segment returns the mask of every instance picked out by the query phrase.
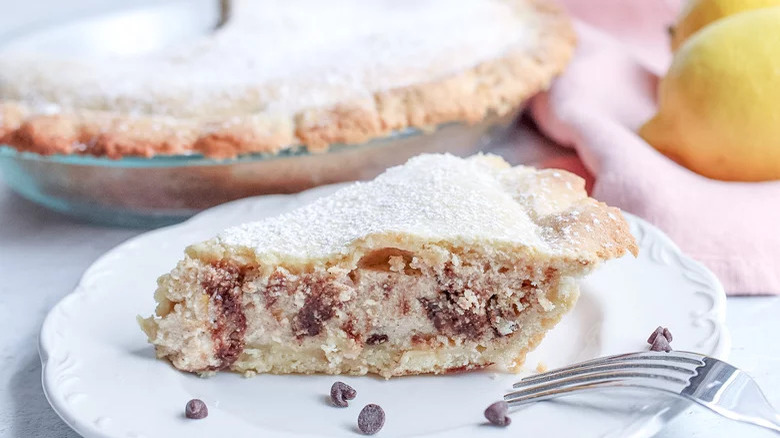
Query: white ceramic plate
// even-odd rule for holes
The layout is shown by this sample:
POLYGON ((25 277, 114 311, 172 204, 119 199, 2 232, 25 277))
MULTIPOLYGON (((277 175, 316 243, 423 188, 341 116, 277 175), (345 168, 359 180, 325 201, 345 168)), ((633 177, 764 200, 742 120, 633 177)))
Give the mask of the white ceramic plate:
MULTIPOLYGON (((211 237, 224 227, 283 212, 336 189, 331 185, 292 196, 271 196, 242 200, 211 209, 182 224, 146 233, 109 251, 87 270, 76 290, 52 309, 42 328, 40 339, 44 389, 53 408, 71 427, 86 437, 300 437, 357 435, 356 418, 363 404, 378 403, 386 410, 387 421, 379 437, 577 436, 650 436, 686 406, 681 402, 618 391, 580 396, 532 405, 512 413, 513 423, 507 430, 485 425, 482 413, 487 404, 499 399, 520 376, 484 371, 445 376, 418 376, 384 380, 371 377, 338 377, 356 388, 359 395, 346 410, 330 406, 326 398, 335 376, 259 376, 249 379, 228 372, 206 379, 174 370, 168 363, 154 359, 153 350, 136 324, 135 316, 152 314, 155 278, 173 267, 187 244, 211 237), (204 399, 210 409, 209 417, 198 422, 183 417, 184 404, 192 398, 204 399)), ((581 297, 575 309, 550 333, 525 364, 530 373, 540 362, 552 368, 597 356, 645 349, 647 335, 658 325, 669 326, 674 334, 674 348, 692 350, 724 358, 729 342, 725 321, 725 296, 721 285, 708 270, 680 253, 677 247, 657 229, 636 217, 626 215, 640 244, 641 256, 612 261, 583 282, 581 297)))

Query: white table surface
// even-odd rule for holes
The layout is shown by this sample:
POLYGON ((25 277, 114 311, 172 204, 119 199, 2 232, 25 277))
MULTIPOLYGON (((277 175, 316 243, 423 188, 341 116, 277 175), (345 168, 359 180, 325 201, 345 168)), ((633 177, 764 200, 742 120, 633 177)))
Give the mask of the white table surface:
MULTIPOLYGON (((105 251, 142 231, 95 226, 81 223, 27 202, 11 192, 4 183, 0 183, 0 327, 0 437, 39 437, 43 438, 78 437, 58 417, 49 406, 42 391, 40 380, 41 367, 37 349, 37 336, 43 319, 50 308, 73 288, 84 270, 105 251)), ((780 297, 735 297, 728 300, 728 325, 732 334, 733 346, 729 361, 751 374, 764 389, 773 405, 780 406, 780 297)), ((152 3, 158 0, 27 0, 23 2, 0 0, 0 33, 38 21, 85 12, 104 11, 120 5, 152 3)), ((671 422, 658 436, 662 438, 681 437, 771 437, 775 434, 725 420, 701 408, 691 408, 671 422)), ((510 161, 528 161, 533 156, 512 156, 510 161)))

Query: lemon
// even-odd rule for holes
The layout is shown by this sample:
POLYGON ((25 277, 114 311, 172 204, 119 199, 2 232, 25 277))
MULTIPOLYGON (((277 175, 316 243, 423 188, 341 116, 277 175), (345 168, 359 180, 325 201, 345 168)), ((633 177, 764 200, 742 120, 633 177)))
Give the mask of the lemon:
POLYGON ((780 178, 780 6, 737 14, 715 22, 694 35, 676 53, 668 74, 660 83, 658 113, 640 129, 639 134, 658 150, 690 169, 707 177, 736 181, 760 181, 780 178))
POLYGON ((672 49, 675 50, 691 35, 708 24, 725 17, 741 12, 761 8, 775 6, 780 6, 780 0, 689 0, 683 8, 677 19, 677 24, 673 27, 672 36, 672 49))

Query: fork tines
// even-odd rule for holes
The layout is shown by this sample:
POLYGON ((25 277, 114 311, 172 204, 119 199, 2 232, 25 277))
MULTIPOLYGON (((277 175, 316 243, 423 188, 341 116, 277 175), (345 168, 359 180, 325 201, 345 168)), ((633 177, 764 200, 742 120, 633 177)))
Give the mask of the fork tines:
POLYGON ((679 391, 687 385, 690 378, 696 374, 696 368, 703 366, 702 356, 694 353, 674 351, 668 353, 648 351, 610 356, 584 362, 563 368, 542 373, 524 378, 513 386, 517 391, 507 394, 504 398, 512 406, 553 398, 575 391, 588 390, 609 387, 635 387, 671 391, 679 391))

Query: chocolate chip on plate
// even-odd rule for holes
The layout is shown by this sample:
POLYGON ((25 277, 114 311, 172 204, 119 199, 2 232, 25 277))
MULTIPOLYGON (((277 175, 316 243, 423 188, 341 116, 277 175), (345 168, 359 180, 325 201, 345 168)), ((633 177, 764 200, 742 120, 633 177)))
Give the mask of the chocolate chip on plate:
POLYGON ((499 401, 492 404, 485 410, 484 414, 486 419, 491 423, 495 425, 504 427, 509 425, 511 422, 511 418, 507 416, 508 410, 508 406, 507 402, 503 401, 499 401))
POLYGON ((385 414, 382 408, 375 404, 367 404, 361 411, 358 417, 358 427, 361 432, 367 435, 372 435, 378 432, 383 427, 385 420, 385 414))
POLYGON ((671 351, 671 347, 669 343, 671 342, 673 338, 671 333, 668 328, 664 327, 658 326, 655 330, 650 336, 647 340, 647 343, 651 345, 650 351, 664 351, 668 352, 671 351))
POLYGON ((665 336, 659 335, 654 340, 650 348, 650 351, 654 351, 658 352, 662 351, 666 352, 670 352, 672 349, 669 342, 665 336))
POLYGON ((338 407, 347 407, 349 403, 345 400, 353 400, 356 396, 356 390, 350 386, 342 382, 338 381, 333 384, 331 388, 330 393, 331 400, 334 405, 338 407))
POLYGON ((662 335, 666 338, 668 342, 672 342, 673 338, 671 333, 668 328, 663 328, 662 335))
POLYGON ((208 417, 208 409, 206 405, 202 400, 196 399, 192 399, 186 404, 185 411, 185 417, 192 419, 202 419, 208 417))

